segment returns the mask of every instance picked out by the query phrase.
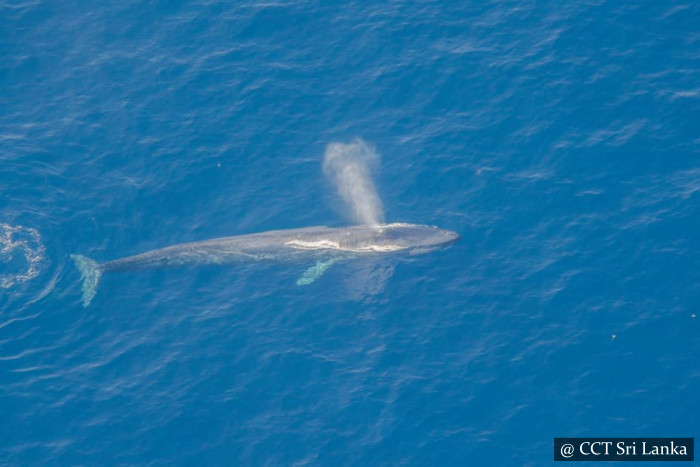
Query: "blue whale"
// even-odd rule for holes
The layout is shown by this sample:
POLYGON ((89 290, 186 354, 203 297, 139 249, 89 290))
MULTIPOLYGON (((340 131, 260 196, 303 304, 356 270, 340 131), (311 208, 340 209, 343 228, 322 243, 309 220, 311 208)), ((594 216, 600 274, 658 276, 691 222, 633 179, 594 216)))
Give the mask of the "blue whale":
POLYGON ((394 254, 421 254, 452 244, 460 238, 457 233, 432 226, 400 223, 374 225, 359 225, 339 228, 317 227, 272 231, 179 244, 103 263, 99 263, 82 255, 71 255, 82 275, 82 305, 87 307, 95 296, 101 276, 105 272, 174 267, 189 264, 227 264, 258 261, 293 262, 317 261, 315 265, 307 269, 297 281, 298 285, 310 284, 318 278, 335 262, 361 257, 394 254))

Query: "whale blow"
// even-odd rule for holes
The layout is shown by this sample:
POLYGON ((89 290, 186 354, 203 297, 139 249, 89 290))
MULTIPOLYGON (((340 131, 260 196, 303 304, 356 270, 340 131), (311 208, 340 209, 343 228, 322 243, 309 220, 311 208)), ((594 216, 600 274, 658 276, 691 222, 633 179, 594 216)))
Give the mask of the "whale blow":
POLYGON ((324 157, 323 168, 324 173, 335 185, 339 194, 351 210, 353 220, 360 224, 380 224, 385 220, 382 205, 371 177, 371 171, 378 166, 379 157, 372 147, 359 138, 353 142, 348 144, 338 143, 332 143, 327 146, 324 157))

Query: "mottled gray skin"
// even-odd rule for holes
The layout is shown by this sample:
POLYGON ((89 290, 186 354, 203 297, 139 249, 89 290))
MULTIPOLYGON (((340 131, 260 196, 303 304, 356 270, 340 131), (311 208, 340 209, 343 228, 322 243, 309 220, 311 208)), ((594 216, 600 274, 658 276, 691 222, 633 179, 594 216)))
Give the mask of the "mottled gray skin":
POLYGON ((375 226, 361 225, 341 228, 315 227, 275 231, 221 238, 198 242, 180 244, 112 261, 99 265, 102 272, 137 269, 170 267, 191 264, 226 264, 260 260, 281 261, 336 260, 367 256, 402 252, 412 254, 423 253, 455 242, 460 236, 454 232, 430 226, 409 224, 388 224, 375 226))

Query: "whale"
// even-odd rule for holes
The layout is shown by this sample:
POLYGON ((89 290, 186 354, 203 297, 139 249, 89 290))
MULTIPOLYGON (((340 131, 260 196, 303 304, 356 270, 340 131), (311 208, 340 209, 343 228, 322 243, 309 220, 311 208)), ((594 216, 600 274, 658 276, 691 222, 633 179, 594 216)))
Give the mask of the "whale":
POLYGON ((452 244, 461 238, 456 232, 427 225, 400 223, 371 225, 357 225, 345 227, 327 227, 323 226, 271 231, 220 238, 188 243, 183 243, 101 263, 82 255, 76 254, 70 255, 81 274, 82 286, 82 305, 88 307, 96 294, 102 274, 123 271, 168 268, 193 264, 202 265, 222 265, 249 262, 314 263, 303 272, 295 284, 302 286, 311 284, 326 272, 335 263, 356 258, 386 255, 407 254, 412 255, 423 254, 452 244))

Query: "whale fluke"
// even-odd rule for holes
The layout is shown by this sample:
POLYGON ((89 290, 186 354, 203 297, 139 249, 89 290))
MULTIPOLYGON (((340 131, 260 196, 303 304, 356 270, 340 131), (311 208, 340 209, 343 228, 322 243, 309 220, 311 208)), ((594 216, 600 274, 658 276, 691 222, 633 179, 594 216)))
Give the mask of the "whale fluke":
POLYGON ((70 255, 80 272, 82 277, 82 297, 83 307, 87 307, 95 296, 102 272, 100 264, 89 258, 81 255, 73 254, 70 255))

